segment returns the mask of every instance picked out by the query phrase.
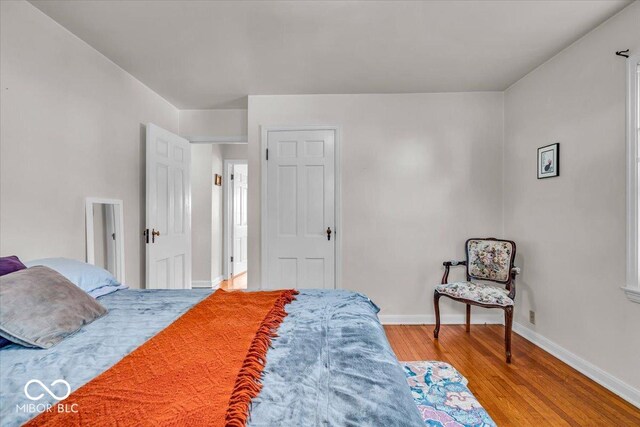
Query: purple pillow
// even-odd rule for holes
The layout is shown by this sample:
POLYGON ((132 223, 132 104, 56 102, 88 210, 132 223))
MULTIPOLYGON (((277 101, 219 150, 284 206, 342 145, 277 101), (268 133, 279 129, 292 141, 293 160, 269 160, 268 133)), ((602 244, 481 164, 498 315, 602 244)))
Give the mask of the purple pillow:
POLYGON ((10 341, 5 338, 0 336, 0 349, 8 345, 9 345, 14 343, 10 341))
POLYGON ((0 257, 0 277, 10 273, 21 270, 26 269, 26 266, 21 262, 17 256, 10 256, 6 257, 0 257))

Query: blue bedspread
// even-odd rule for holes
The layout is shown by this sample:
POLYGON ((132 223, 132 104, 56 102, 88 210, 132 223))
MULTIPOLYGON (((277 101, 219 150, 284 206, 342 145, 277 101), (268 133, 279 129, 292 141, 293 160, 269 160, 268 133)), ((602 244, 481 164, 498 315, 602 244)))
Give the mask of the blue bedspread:
MULTIPOLYGON (((289 314, 280 327, 279 335, 268 352, 261 393, 253 402, 249 424, 253 426, 374 426, 419 426, 423 424, 405 380, 403 370, 398 364, 376 317, 376 308, 365 296, 347 291, 328 291, 304 290, 286 309, 289 314)), ((83 328, 80 332, 47 350, 22 348, 14 345, 0 350, 0 418, 2 427, 20 425, 36 415, 17 408, 21 405, 32 402, 25 397, 23 389, 28 380, 37 379, 48 385, 57 379, 66 379, 74 391, 110 367, 162 329, 211 292, 204 290, 181 291, 167 290, 122 290, 98 299, 110 310, 108 315, 83 328)), ((37 403, 56 403, 54 399, 46 393, 37 403)), ((64 386, 57 385, 52 391, 64 391, 64 386)))
POLYGON ((377 318, 377 307, 361 294, 345 291, 327 291, 309 290, 301 292, 296 301, 287 306, 288 315, 279 330, 279 337, 268 352, 262 391, 253 403, 248 425, 256 427, 293 426, 424 426, 406 383, 405 375, 389 345, 382 327, 377 318))
MULTIPOLYGON (((49 349, 30 349, 14 345, 0 349, 0 418, 2 426, 13 426, 22 424, 37 414, 17 410, 17 405, 34 403, 25 396, 23 388, 30 379, 38 379, 47 386, 57 379, 65 379, 74 391, 112 366, 126 355, 173 322, 178 317, 211 292, 206 290, 181 291, 167 290, 121 290, 97 299, 110 310, 107 315, 82 328, 79 332, 49 349)), ((57 402, 46 393, 37 403, 53 403, 57 402)), ((60 396, 66 390, 62 384, 50 389, 60 396)), ((33 385, 33 395, 42 392, 37 385, 33 385)))

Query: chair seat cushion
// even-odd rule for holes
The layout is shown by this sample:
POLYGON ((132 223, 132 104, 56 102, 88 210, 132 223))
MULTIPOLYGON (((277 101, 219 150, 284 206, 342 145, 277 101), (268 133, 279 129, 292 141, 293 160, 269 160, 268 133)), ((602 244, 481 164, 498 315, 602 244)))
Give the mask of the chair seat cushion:
POLYGON ((453 283, 436 285, 436 290, 440 293, 456 298, 469 300, 483 304, 506 306, 511 306, 515 302, 508 296, 508 292, 506 289, 493 286, 485 285, 472 282, 457 282, 453 283))

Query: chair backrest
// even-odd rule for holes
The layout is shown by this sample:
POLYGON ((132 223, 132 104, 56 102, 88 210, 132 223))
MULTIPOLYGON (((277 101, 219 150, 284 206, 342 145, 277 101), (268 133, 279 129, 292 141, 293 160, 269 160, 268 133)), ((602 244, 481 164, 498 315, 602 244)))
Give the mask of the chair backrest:
POLYGON ((467 276, 468 280, 474 279, 485 280, 510 285, 511 283, 511 271, 514 265, 514 260, 516 252, 516 245, 514 241, 491 238, 473 238, 466 241, 467 271, 467 276))

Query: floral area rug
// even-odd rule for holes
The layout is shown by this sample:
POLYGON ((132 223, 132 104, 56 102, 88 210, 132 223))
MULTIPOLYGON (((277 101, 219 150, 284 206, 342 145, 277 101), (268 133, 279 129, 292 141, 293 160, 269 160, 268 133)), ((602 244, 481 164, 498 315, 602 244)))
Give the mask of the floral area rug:
POLYGON ((450 364, 438 361, 409 361, 400 363, 403 368, 415 402, 426 426, 443 427, 482 427, 497 426, 467 387, 468 381, 450 364))

